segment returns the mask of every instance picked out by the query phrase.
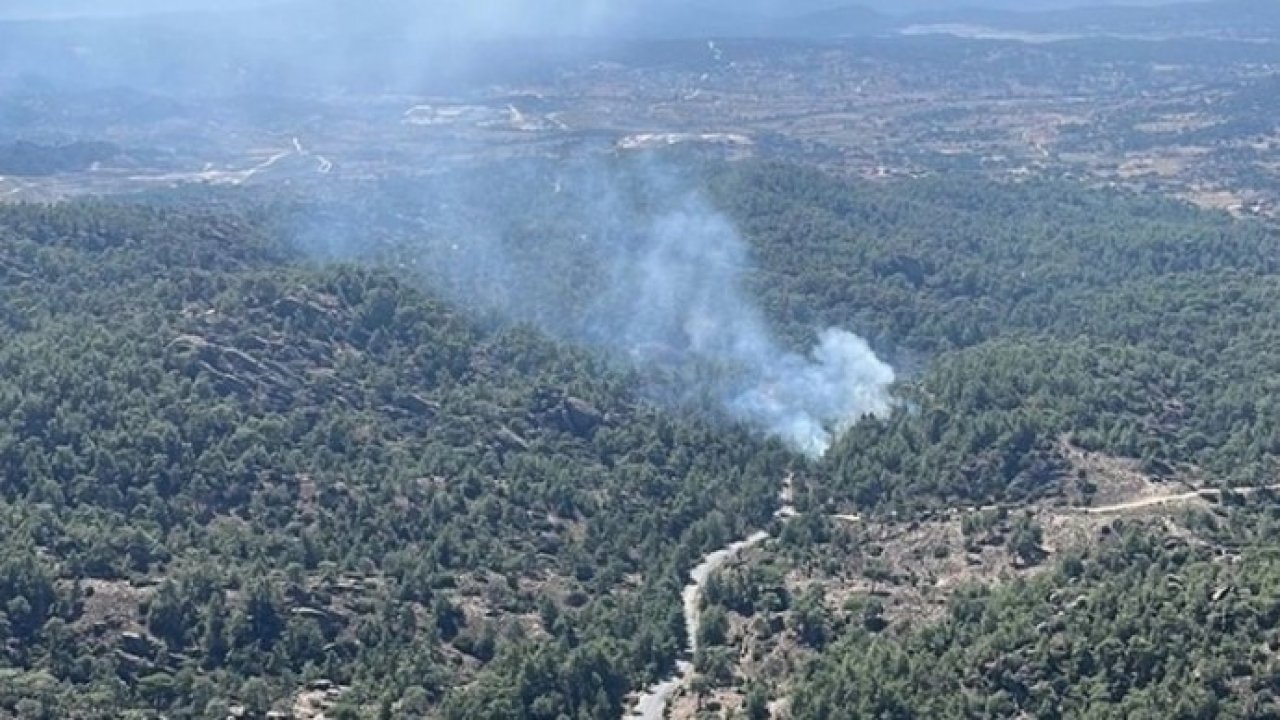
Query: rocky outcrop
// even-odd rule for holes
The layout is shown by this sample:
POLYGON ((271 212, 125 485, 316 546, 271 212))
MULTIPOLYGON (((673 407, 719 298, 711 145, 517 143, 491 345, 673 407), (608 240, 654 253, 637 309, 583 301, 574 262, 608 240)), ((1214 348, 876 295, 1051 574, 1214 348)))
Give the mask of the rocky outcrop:
POLYGON ((131 655, 143 658, 154 658, 160 649, 159 643, 146 635, 136 632, 128 631, 121 634, 119 644, 122 651, 131 655))
POLYGON ((579 436, 590 437, 605 421, 604 415, 597 408, 586 401, 575 397, 569 396, 563 401, 561 410, 562 424, 565 430, 579 436))

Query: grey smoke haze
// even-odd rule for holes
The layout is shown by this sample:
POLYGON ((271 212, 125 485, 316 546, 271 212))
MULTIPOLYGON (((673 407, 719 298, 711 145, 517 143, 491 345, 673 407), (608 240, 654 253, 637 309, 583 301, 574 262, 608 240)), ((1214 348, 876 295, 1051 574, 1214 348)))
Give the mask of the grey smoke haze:
POLYGON ((866 415, 882 415, 890 409, 889 386, 895 378, 892 369, 877 358, 863 339, 842 330, 827 329, 809 359, 782 350, 770 333, 756 305, 743 290, 742 275, 749 263, 745 243, 729 221, 696 195, 690 195, 675 209, 664 209, 633 248, 610 248, 610 240, 604 240, 611 267, 611 290, 596 303, 597 327, 615 327, 617 336, 609 339, 633 351, 655 345, 681 348, 694 357, 728 369, 736 379, 726 400, 731 413, 781 438, 808 455, 820 456, 830 448, 834 435, 866 415))
MULTIPOLYGON (((655 161, 637 169, 579 159, 556 162, 557 183, 530 187, 494 187, 487 181, 467 192, 446 180, 413 200, 432 220, 443 242, 421 244, 413 262, 463 306, 499 311, 514 320, 530 322, 563 339, 603 348, 621 358, 700 368, 697 382, 686 372, 678 393, 716 400, 728 413, 815 456, 826 451, 841 428, 865 415, 886 412, 893 373, 858 337, 836 330, 825 331, 811 356, 786 350, 775 339, 742 282, 749 267, 748 248, 731 223, 676 174, 655 161), (542 244, 535 233, 571 217, 585 240, 576 244, 542 244), (521 227, 503 226, 525 205, 543 203, 557 209, 521 227)), ((69 75, 92 74, 189 91, 278 93, 327 83, 329 78, 363 78, 366 63, 376 76, 404 75, 407 85, 445 71, 455 41, 515 35, 607 33, 637 21, 681 21, 691 13, 726 10, 727 3, 625 2, 618 0, 398 0, 365 4, 338 1, 238 3, 241 8, 220 8, 219 20, 195 21, 181 13, 215 8, 212 3, 103 0, 92 8, 118 19, 72 26, 73 51, 65 59, 69 75), (117 18, 159 9, 170 12, 154 24, 117 18), (174 26, 192 30, 192 36, 168 37, 174 26), (142 40, 129 33, 134 26, 148 29, 142 40), (206 47, 192 40, 201 37, 216 38, 206 47)), ((307 244, 358 257, 369 251, 359 246, 368 236, 342 237, 335 227, 306 227, 307 244)), ((35 72, 46 71, 51 63, 0 45, 0 59, 11 68, 23 61, 35 72)), ((747 0, 725 15, 769 12, 783 4, 776 0, 747 0)), ((44 12, 74 14, 75 3, 42 3, 44 12)), ((385 214, 370 221, 376 226, 389 220, 385 214)))
MULTIPOLYGON (((512 208, 489 199, 490 187, 465 197, 447 188, 420 197, 423 206, 435 203, 435 222, 449 227, 448 243, 427 244, 413 261, 460 302, 497 309, 513 319, 532 322, 560 338, 602 347, 640 362, 694 362, 720 370, 687 393, 714 396, 728 412, 812 455, 823 454, 843 429, 863 416, 887 413, 894 374, 859 337, 836 327, 818 331, 814 349, 803 354, 776 341, 744 281, 751 268, 747 245, 728 219, 695 191, 657 166, 636 174, 566 162, 548 203, 577 220, 584 239, 579 246, 540 247, 527 229, 499 227, 512 208)), ((63 55, 37 55, 16 42, 0 43, 0 69, 46 72, 61 64, 72 77, 101 73, 103 81, 152 83, 175 89, 204 85, 204 92, 277 92, 322 84, 357 85, 366 77, 396 77, 408 88, 452 65, 454 42, 515 36, 624 35, 638 27, 680 33, 696 27, 757 29, 764 26, 751 20, 818 11, 846 3, 825 0, 651 1, 593 0, 458 0, 358 2, 278 0, 118 0, 27 2, 6 4, 8 17, 124 16, 168 13, 171 20, 154 25, 139 39, 130 23, 93 25, 49 40, 63 55), (180 13, 215 11, 221 21, 195 22, 180 13), (172 37, 174 27, 192 34, 172 37)), ((23 27, 14 38, 25 41, 30 33, 23 27)))
MULTIPOLYGON (((737 0, 263 0, 0 0, 0 19, 68 20, 64 22, 0 23, 0 83, 8 76, 27 76, 88 86, 119 86, 184 96, 224 96, 268 92, 281 96, 322 92, 343 96, 360 90, 433 94, 456 91, 470 83, 513 83, 538 70, 554 72, 567 57, 610 49, 619 40, 727 37, 845 38, 895 34, 906 23, 940 17, 955 23, 977 15, 982 21, 1018 25, 1023 21, 980 9, 1042 10, 1083 4, 1074 0, 966 0, 960 4, 933 0, 737 0)), ((1088 10, 1060 22, 1077 25, 1095 15, 1088 10)), ((1093 2, 1108 6, 1165 2, 1093 2)), ((1234 4, 1220 0, 1200 5, 1229 8, 1234 4)))
POLYGON ((360 26, 377 19, 393 19, 400 27, 420 35, 488 36, 579 35, 624 29, 630 24, 656 20, 688 19, 709 13, 745 16, 788 14, 834 7, 842 4, 831 0, 804 0, 788 3, 777 0, 742 0, 733 3, 711 0, 374 0, 367 2, 332 0, 12 0, 0 6, 0 19, 133 18, 198 14, 287 16, 296 23, 293 29, 303 29, 311 23, 341 20, 342 24, 360 26))
MULTIPOLYGON (((673 359, 719 369, 703 386, 685 388, 690 394, 713 395, 728 412, 814 456, 825 452, 842 429, 865 415, 883 414, 890 408, 893 371, 857 336, 835 327, 819 331, 814 349, 804 354, 779 344, 743 282, 751 267, 746 243, 729 221, 695 191, 656 166, 634 175, 566 162, 553 206, 577 219, 584 237, 580 247, 539 248, 527 230, 497 227, 512 208, 488 199, 489 187, 472 197, 452 197, 449 189, 420 197, 422 205, 437 204, 436 221, 451 227, 448 243, 425 247, 415 260, 460 302, 494 308, 517 320, 529 321, 564 339, 600 346, 643 363, 673 359)), ((519 36, 623 36, 639 27, 653 34, 690 32, 690 28, 759 30, 759 20, 823 10, 846 4, 837 0, 636 0, 386 0, 369 4, 336 0, 79 0, 27 0, 4 5, 8 17, 127 16, 163 14, 167 19, 152 24, 115 21, 74 25, 68 36, 50 34, 54 54, 35 54, 21 43, 49 28, 9 30, 15 43, 0 38, 0 71, 43 73, 60 66, 69 77, 100 76, 102 81, 214 93, 257 92, 268 94, 320 86, 357 87, 369 77, 394 78, 396 87, 414 88, 460 62, 453 54, 457 42, 519 36), (192 12, 212 12, 219 20, 193 20, 192 12)), ((491 59, 488 45, 476 62, 515 65, 509 58, 491 59)))
MULTIPOLYGON (((958 3, 948 0, 867 0, 848 2, 840 0, 766 0, 682 2, 603 0, 475 0, 468 3, 450 3, 437 1, 417 3, 421 8, 448 7, 455 18, 458 9, 476 8, 480 16, 496 17, 502 22, 504 14, 528 18, 540 14, 569 12, 584 18, 605 13, 627 15, 664 13, 679 14, 682 9, 714 9, 722 11, 777 14, 826 10, 836 7, 856 5, 888 13, 901 13, 962 7, 1031 10, 1098 5, 1153 5, 1170 4, 1178 0, 967 0, 958 3)), ((338 6, 342 4, 316 0, 309 3, 296 0, 9 0, 0 5, 0 19, 121 16, 192 11, 253 9, 274 6, 338 6)), ((367 1, 345 3, 355 13, 363 13, 383 3, 367 1)))
MULTIPOLYGON (((823 455, 842 431, 867 415, 880 416, 891 410, 894 373, 857 335, 835 328, 818 331, 811 353, 788 350, 775 337, 749 289, 752 261, 748 245, 727 216, 715 209, 693 179, 658 159, 604 161, 581 158, 549 163, 536 170, 504 169, 447 173, 433 179, 405 204, 423 210, 407 250, 397 247, 395 261, 420 269, 431 285, 465 306, 497 312, 514 321, 530 323, 561 339, 594 347, 639 366, 663 369, 662 397, 714 403, 735 419, 746 422, 813 457, 823 455)), ((308 233, 309 244, 329 252, 362 254, 365 234, 344 237, 323 223, 308 233)))

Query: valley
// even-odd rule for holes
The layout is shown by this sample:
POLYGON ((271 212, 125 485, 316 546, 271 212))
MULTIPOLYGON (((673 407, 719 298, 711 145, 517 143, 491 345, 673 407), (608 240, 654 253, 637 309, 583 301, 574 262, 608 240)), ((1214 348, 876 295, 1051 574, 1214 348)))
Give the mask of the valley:
MULTIPOLYGON (((1280 143, 1264 100, 1280 61, 1276 46, 1218 40, 1188 47, 1174 40, 1133 42, 1086 40, 1037 43, 1003 40, 970 45, 947 36, 920 36, 897 40, 801 41, 734 40, 637 43, 610 60, 584 58, 551 71, 544 80, 492 86, 463 96, 368 96, 344 99, 300 98, 265 125, 253 121, 254 113, 225 112, 198 97, 178 104, 158 124, 121 124, 106 138, 122 147, 121 154, 86 171, 21 181, 6 191, 9 201, 105 192, 132 192, 181 184, 238 184, 246 182, 305 184, 359 180, 509 158, 640 152, 680 145, 715 158, 799 158, 834 172, 870 178, 914 177, 961 168, 1002 178, 1073 177, 1100 186, 1158 192, 1236 214, 1275 217, 1280 179, 1269 160, 1280 143), (320 158, 287 154, 300 137, 320 158), (211 113, 218 118, 213 127, 193 123, 211 113), (168 147, 160 167, 153 164, 161 147, 168 147)), ((80 136, 75 124, 40 129, 49 138, 80 136)), ((224 107, 261 102, 253 97, 216 99, 224 107)))
POLYGON ((534 6, 506 0, 434 10, 389 0, 356 13, 342 3, 284 1, 196 11, 0 20, 0 719, 831 720, 870 718, 1265 718, 1280 715, 1280 347, 1277 213, 1280 209, 1280 16, 1260 0, 1069 9, 910 7, 656 5, 640 15, 616 4, 534 6))

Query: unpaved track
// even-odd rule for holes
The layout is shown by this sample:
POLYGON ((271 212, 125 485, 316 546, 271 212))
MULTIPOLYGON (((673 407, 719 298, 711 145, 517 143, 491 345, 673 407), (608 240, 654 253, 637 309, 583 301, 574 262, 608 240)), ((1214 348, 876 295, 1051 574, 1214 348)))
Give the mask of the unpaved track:
MULTIPOLYGON (((700 606, 703 590, 711 575, 741 554, 745 550, 760 544, 771 536, 765 532, 759 532, 749 537, 708 554, 699 565, 690 572, 691 583, 683 588, 682 593, 685 626, 689 641, 687 650, 690 656, 695 653, 700 619, 700 606)), ((651 687, 641 695, 623 720, 663 720, 671 699, 687 682, 694 672, 693 664, 687 660, 677 662, 676 674, 651 687)), ((1080 509, 1083 513, 1091 515, 1113 514, 1199 499, 1208 499, 1221 496, 1224 489, 1202 489, 1182 494, 1152 497, 1100 507, 1080 509)), ((798 513, 792 503, 792 479, 789 475, 784 481, 779 497, 782 504, 774 516, 784 520, 798 513)), ((1247 496, 1266 490, 1280 491, 1280 484, 1267 486, 1226 489, 1237 494, 1247 496)), ((860 515, 838 514, 831 517, 836 520, 853 523, 862 522, 860 515)))
MULTIPOLYGON (((761 531, 708 554, 690 573, 690 583, 683 588, 681 596, 686 632, 688 639, 687 654, 691 657, 697 652, 697 639, 700 622, 700 607, 703 590, 710 577, 744 551, 765 541, 770 537, 769 533, 761 531)), ((645 691, 624 718, 628 720, 662 720, 673 696, 683 687, 692 675, 694 670, 692 663, 682 659, 677 664, 676 674, 645 691)), ((783 482, 779 497, 782 504, 775 514, 776 518, 783 519, 797 515, 792 502, 792 479, 789 475, 783 482)))
MULTIPOLYGON (((691 583, 683 588, 682 601, 686 631, 688 638, 687 650, 690 656, 697 653, 697 639, 700 622, 700 608, 702 593, 707 582, 714 573, 747 549, 759 544, 770 537, 768 533, 761 531, 744 540, 733 543, 707 555, 700 564, 690 572, 691 583)), ((642 720, 662 720, 672 697, 688 680, 694 669, 691 662, 679 661, 676 675, 652 687, 642 695, 631 712, 624 717, 642 720)))
POLYGON ((1265 490, 1270 491, 1280 490, 1280 484, 1267 486, 1243 488, 1209 488, 1176 495, 1151 497, 1133 501, 1095 508, 1084 508, 1083 513, 1093 515, 1112 514, 1169 504, 1184 502, 1200 499, 1210 499, 1221 496, 1225 491, 1244 496, 1252 495, 1265 490))

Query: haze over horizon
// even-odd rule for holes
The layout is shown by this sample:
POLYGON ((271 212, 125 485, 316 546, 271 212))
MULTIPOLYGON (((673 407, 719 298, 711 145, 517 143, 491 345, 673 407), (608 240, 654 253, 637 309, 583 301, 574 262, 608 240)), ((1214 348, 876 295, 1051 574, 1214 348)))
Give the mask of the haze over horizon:
MULTIPOLYGON (((0 20, 35 20, 130 16, 197 11, 234 11, 273 6, 302 4, 295 0, 13 0, 0 6, 0 20)), ((777 0, 755 0, 746 4, 756 13, 793 15, 842 7, 860 6, 887 14, 904 14, 913 12, 957 8, 957 3, 940 0, 864 0, 852 2, 837 0, 799 0, 792 2, 777 0)), ((1177 4, 1187 0, 1035 0, 1019 2, 1014 0, 967 0, 958 6, 963 8, 1037 11, 1074 7, 1127 5, 1142 6, 1177 4)), ((639 9, 607 0, 567 0, 556 4, 557 10, 591 14, 639 9)), ((479 3, 465 3, 470 12, 490 13, 516 8, 518 12, 545 10, 548 4, 525 0, 486 0, 479 3)), ((710 0, 698 4, 697 10, 742 11, 745 3, 710 0)), ((689 10, 689 3, 670 3, 670 10, 689 10)))

